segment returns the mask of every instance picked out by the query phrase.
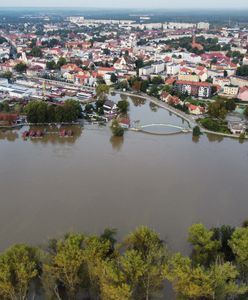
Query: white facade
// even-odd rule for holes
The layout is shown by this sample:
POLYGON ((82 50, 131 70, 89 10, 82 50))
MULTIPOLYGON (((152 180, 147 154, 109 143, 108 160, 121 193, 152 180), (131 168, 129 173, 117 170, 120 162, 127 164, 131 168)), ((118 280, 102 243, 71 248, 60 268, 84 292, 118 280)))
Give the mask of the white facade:
POLYGON ((168 63, 166 67, 167 75, 174 75, 178 74, 180 69, 180 65, 178 64, 172 63, 168 63))
POLYGON ((154 67, 152 66, 145 66, 147 67, 140 68, 139 71, 139 76, 145 75, 148 76, 146 75, 151 75, 154 71, 154 67))
POLYGON ((199 22, 197 25, 197 29, 204 30, 209 30, 210 26, 210 24, 206 22, 199 22))
POLYGON ((157 74, 158 74, 164 71, 165 69, 165 63, 161 61, 162 62, 157 62, 153 64, 152 63, 152 67, 154 68, 154 73, 157 74))
POLYGON ((196 27, 196 24, 194 23, 189 23, 173 22, 168 22, 164 24, 164 29, 188 29, 196 27))

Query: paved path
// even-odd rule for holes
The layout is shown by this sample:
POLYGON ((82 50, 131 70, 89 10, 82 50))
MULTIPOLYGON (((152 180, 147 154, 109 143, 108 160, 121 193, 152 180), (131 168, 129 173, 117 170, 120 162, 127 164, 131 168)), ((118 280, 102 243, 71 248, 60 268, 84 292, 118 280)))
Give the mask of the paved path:
POLYGON ((166 103, 161 101, 154 97, 149 96, 145 94, 137 94, 125 92, 122 92, 116 91, 116 93, 123 94, 129 96, 133 96, 148 100, 149 101, 153 103, 162 108, 166 109, 166 110, 171 112, 181 118, 188 122, 189 126, 189 127, 193 127, 197 125, 198 125, 194 118, 192 116, 185 113, 171 106, 166 103))
MULTIPOLYGON (((201 130, 201 132, 226 137, 238 139, 240 139, 240 135, 231 134, 216 132, 208 130, 203 127, 198 123, 196 121, 192 116, 185 113, 181 111, 154 97, 149 96, 145 94, 139 94, 123 92, 116 91, 116 93, 123 94, 128 96, 132 96, 139 97, 143 99, 145 99, 154 103, 158 106, 167 110, 178 116, 188 122, 190 128, 192 128, 195 126, 199 126, 201 130)), ((246 136, 245 139, 248 139, 248 136, 246 136)))

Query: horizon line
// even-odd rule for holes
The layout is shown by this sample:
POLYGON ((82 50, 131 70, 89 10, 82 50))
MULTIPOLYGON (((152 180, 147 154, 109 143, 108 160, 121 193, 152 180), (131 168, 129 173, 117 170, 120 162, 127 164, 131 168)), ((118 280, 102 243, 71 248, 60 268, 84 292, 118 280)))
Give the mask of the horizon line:
POLYGON ((155 8, 151 7, 125 7, 127 6, 122 7, 104 6, 76 6, 67 6, 65 5, 57 6, 10 6, 0 5, 0 8, 4 8, 6 9, 10 8, 31 9, 36 9, 40 8, 47 9, 65 8, 78 9, 78 8, 85 9, 117 9, 115 10, 127 9, 152 10, 162 10, 160 9, 167 10, 213 10, 217 11, 219 10, 223 11, 232 10, 237 10, 235 11, 246 9, 248 10, 248 6, 246 7, 238 7, 240 8, 229 7, 222 9, 221 7, 217 8, 211 7, 208 8, 204 7, 205 8, 199 7, 194 7, 190 8, 186 7, 182 7, 178 8, 174 7, 169 8, 163 7, 159 7, 155 8))

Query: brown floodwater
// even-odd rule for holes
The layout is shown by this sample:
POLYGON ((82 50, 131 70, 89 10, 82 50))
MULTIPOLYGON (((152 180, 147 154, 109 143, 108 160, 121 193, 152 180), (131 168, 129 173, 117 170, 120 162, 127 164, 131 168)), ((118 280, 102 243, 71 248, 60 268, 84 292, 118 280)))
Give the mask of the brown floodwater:
MULTIPOLYGON (((183 134, 161 136, 129 131, 121 138, 111 137, 109 126, 86 125, 84 129, 74 128, 75 136, 71 138, 61 138, 52 132, 43 139, 23 140, 20 131, 0 132, 0 249, 4 249, 14 243, 26 242, 36 244, 44 243, 48 238, 60 236, 69 231, 79 231, 91 233, 99 233, 106 227, 117 227, 120 237, 140 225, 147 225, 157 230, 174 250, 187 251, 187 229, 192 223, 202 222, 208 226, 218 226, 222 224, 238 225, 248 217, 247 185, 248 179, 248 142, 241 143, 237 140, 212 136, 201 136, 199 140, 193 140, 191 134, 183 134)), ((164 123, 187 126, 181 119, 147 102, 129 98, 131 105, 130 116, 132 121, 139 121, 139 124, 164 123)))

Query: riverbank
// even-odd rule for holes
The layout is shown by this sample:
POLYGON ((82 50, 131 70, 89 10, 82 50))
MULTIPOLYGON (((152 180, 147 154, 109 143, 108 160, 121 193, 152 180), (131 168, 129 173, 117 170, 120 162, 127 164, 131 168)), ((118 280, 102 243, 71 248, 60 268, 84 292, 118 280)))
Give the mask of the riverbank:
MULTIPOLYGON (((193 128, 195 126, 199 126, 201 130, 202 133, 211 134, 219 136, 231 138, 236 139, 240 139, 240 136, 238 135, 233 134, 223 133, 212 131, 206 129, 194 119, 191 115, 187 115, 187 114, 181 111, 154 97, 143 94, 130 93, 126 92, 115 91, 116 93, 121 94, 128 96, 133 96, 138 97, 142 99, 145 99, 155 104, 159 107, 165 109, 170 112, 185 120, 189 125, 190 128, 193 128)), ((247 135, 242 139, 248 140, 248 136, 247 135)))

